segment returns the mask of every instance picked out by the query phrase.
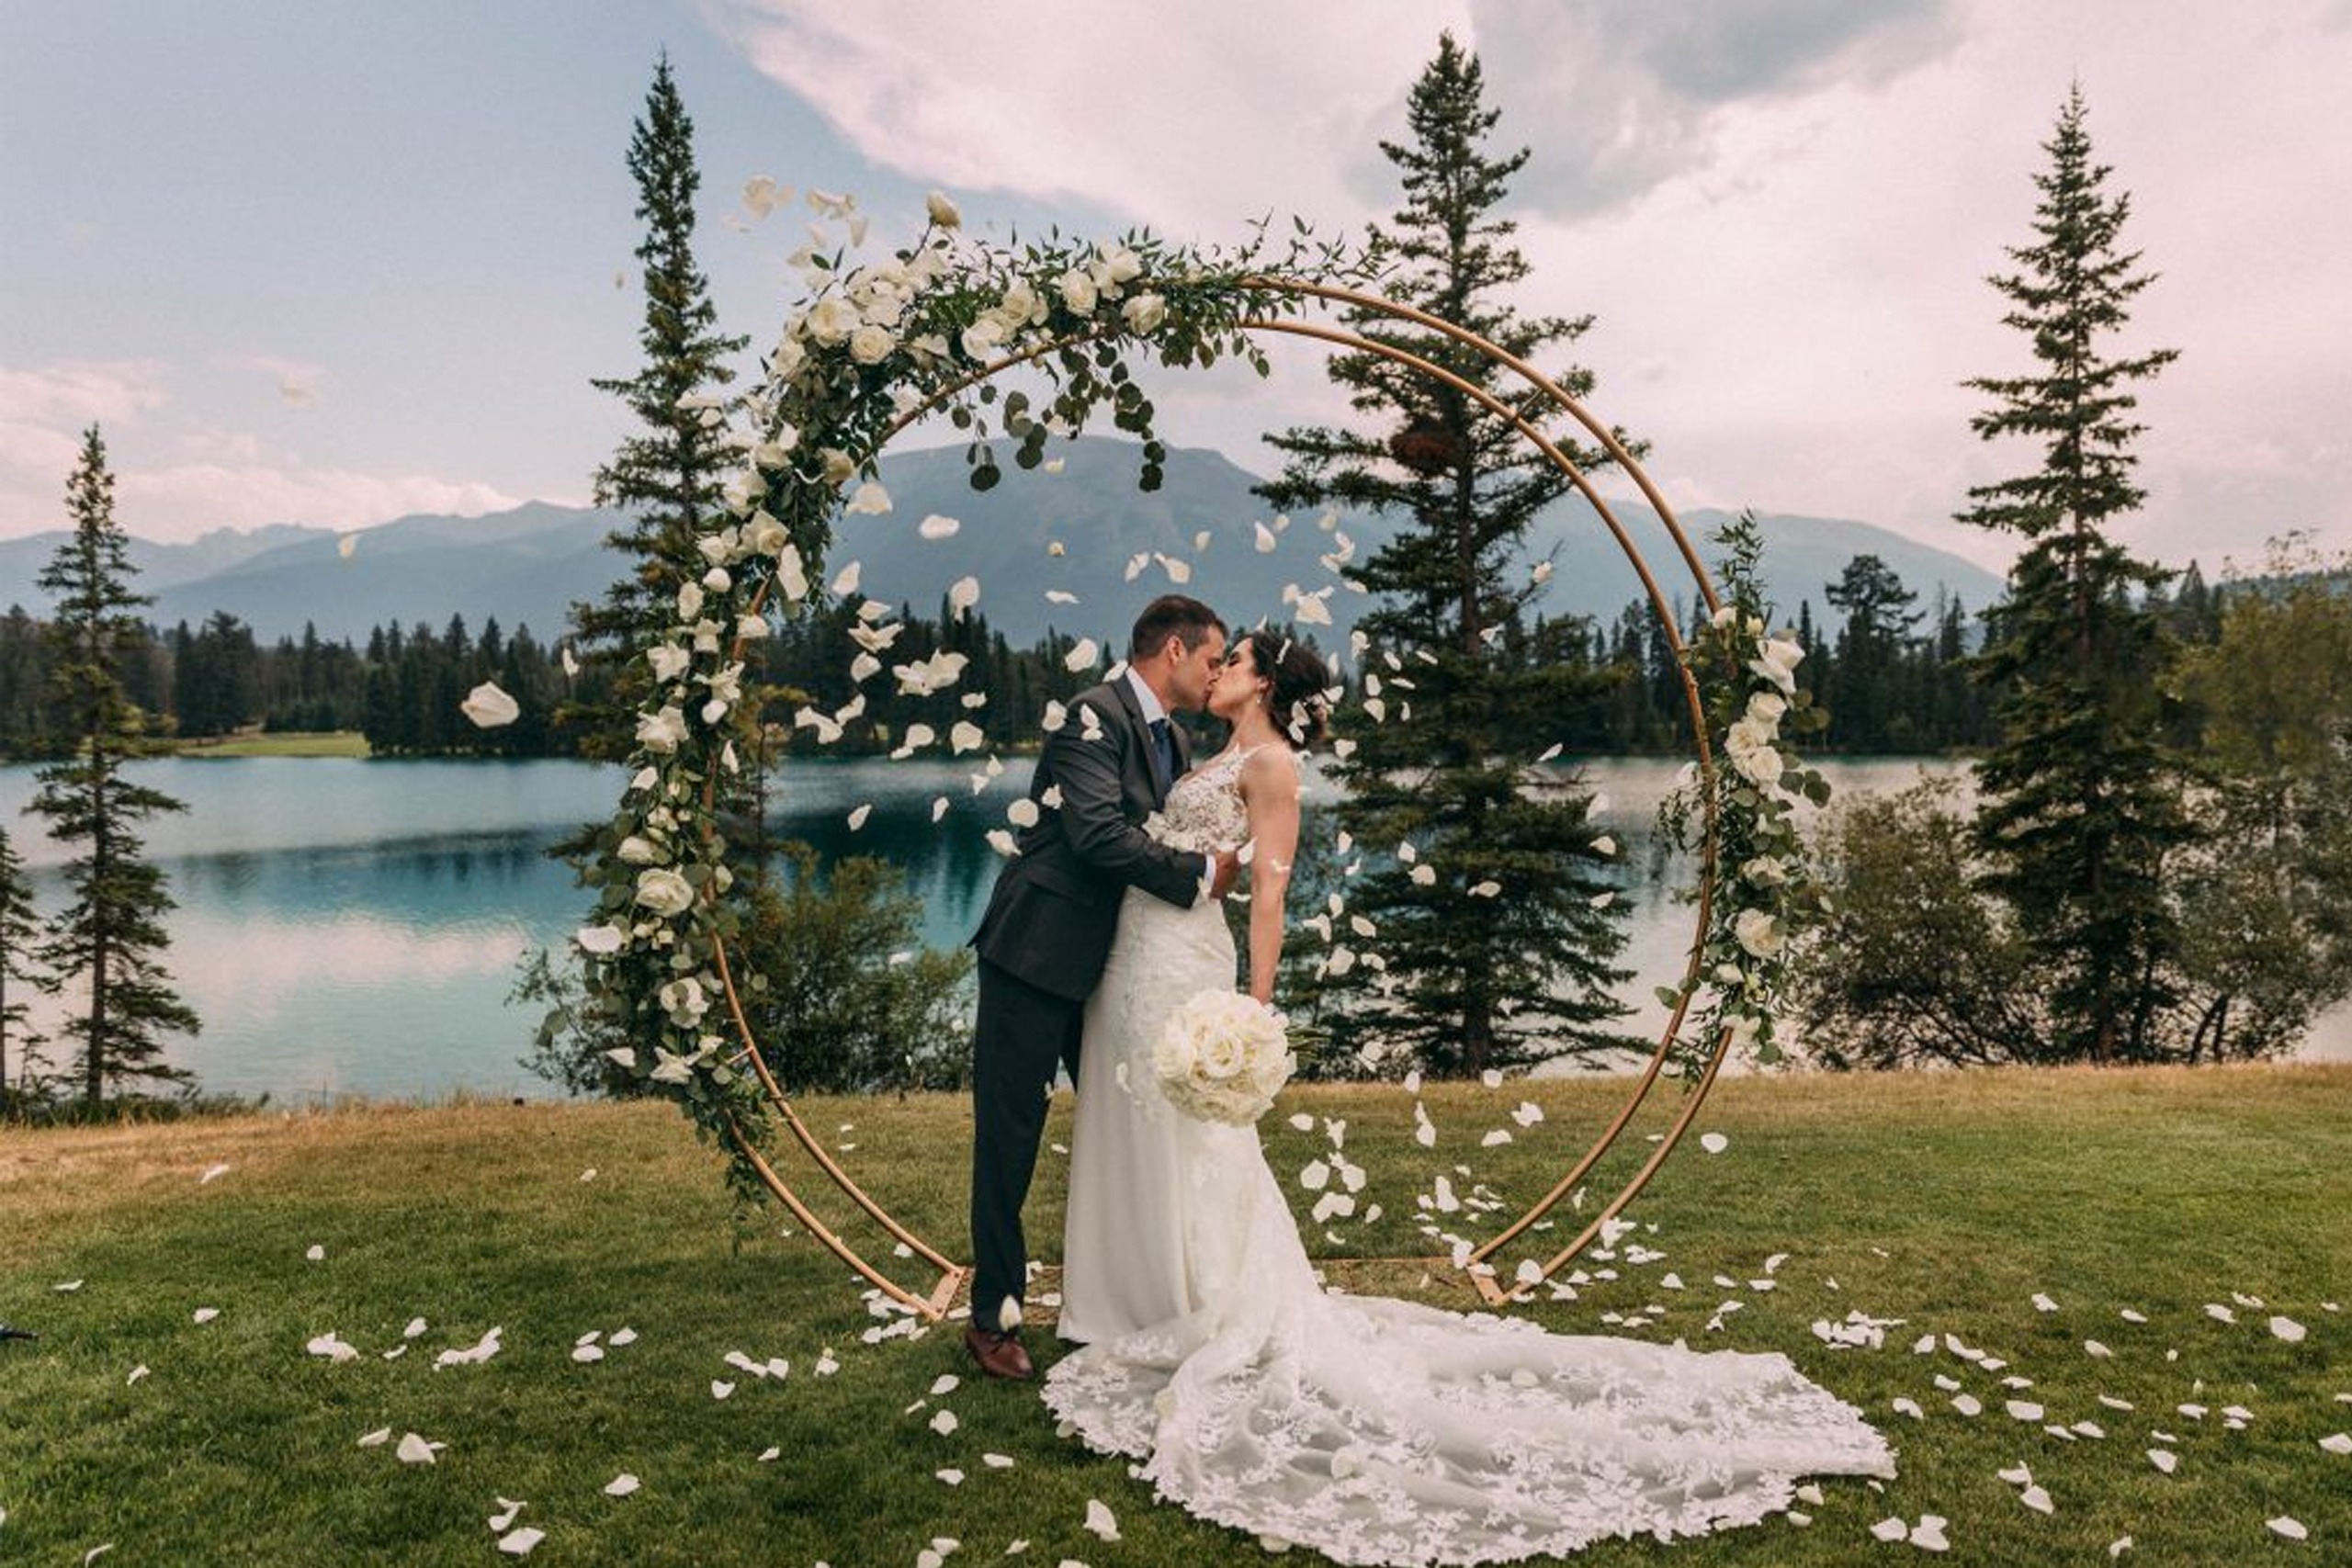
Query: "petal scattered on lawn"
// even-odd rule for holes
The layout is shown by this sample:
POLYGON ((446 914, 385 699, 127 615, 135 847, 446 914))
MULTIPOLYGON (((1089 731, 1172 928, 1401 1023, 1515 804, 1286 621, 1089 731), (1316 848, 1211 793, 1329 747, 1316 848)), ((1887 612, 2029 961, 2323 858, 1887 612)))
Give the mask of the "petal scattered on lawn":
POLYGON ((1702 1148, 1706 1152, 1712 1154, 1721 1154, 1727 1149, 1729 1141, 1726 1135, 1717 1133, 1711 1132, 1702 1134, 1700 1140, 1702 1148))
POLYGON ((2160 1449, 2151 1449, 2146 1451, 2146 1457, 2161 1472, 2168 1475, 2174 1473, 2178 1462, 2177 1453, 2160 1449))
POLYGON ((313 1244, 306 1249, 305 1258, 307 1261, 315 1262, 324 1261, 326 1254, 322 1245, 313 1244))
POLYGON ((1900 1517, 1889 1517, 1879 1521, 1870 1527, 1870 1533, 1879 1541, 1891 1543, 1906 1540, 1909 1532, 1909 1526, 1900 1517))
POLYGON ((2352 1456, 2352 1434, 2339 1432, 2319 1439, 2317 1444, 2323 1450, 2338 1455, 2352 1456))
POLYGON ((485 1524, 492 1532, 503 1532, 509 1529, 526 1504, 523 1501, 500 1496, 496 1499, 501 1511, 488 1517, 485 1524))
POLYGON ((391 1429, 388 1427, 376 1429, 361 1436, 356 1445, 363 1448, 379 1446, 390 1440, 391 1429))
POLYGON ((193 1314, 193 1322, 199 1325, 210 1323, 220 1315, 220 1309, 208 1306, 196 1309, 193 1314))
POLYGON ((940 1435, 948 1436, 956 1432, 960 1425, 959 1419, 953 1411, 942 1409, 936 1412, 929 1423, 930 1428, 940 1435))
POLYGON ((622 1472, 616 1476, 603 1488, 605 1495, 616 1497, 626 1497, 637 1492, 641 1484, 639 1478, 633 1473, 622 1472))
POLYGON ((716 1400, 725 1400, 732 1394, 737 1386, 734 1382, 714 1380, 709 1384, 712 1397, 716 1400))
POLYGON ((2307 1329, 2301 1324, 2281 1315, 2274 1315, 2268 1322, 2269 1330, 2278 1338, 2288 1343, 2299 1343, 2306 1337, 2307 1329))
POLYGON ((516 1556, 526 1556, 545 1539, 543 1531, 530 1527, 524 1527, 514 1530, 502 1537, 496 1544, 502 1553, 516 1556))
POLYGON ((231 1170, 232 1167, 229 1163, 217 1163, 209 1168, 199 1176, 198 1184, 203 1185, 209 1183, 231 1170))
POLYGON ((356 1348, 343 1340, 334 1332, 331 1331, 310 1339, 306 1345, 306 1349, 311 1355, 325 1357, 337 1363, 357 1359, 356 1348))
POLYGON ((1115 1517, 1108 1506, 1097 1499, 1089 1499, 1083 1529, 1107 1542, 1117 1542, 1121 1538, 1115 1517))
POLYGON ((408 1464, 429 1464, 436 1462, 435 1446, 413 1431, 401 1437, 395 1451, 401 1462, 408 1464))
POLYGON ((2267 1520, 2267 1528, 2274 1533, 2287 1540, 2300 1541, 2308 1539, 2308 1529, 2292 1517, 2281 1516, 2267 1520))
POLYGON ((2054 1513, 2054 1506, 2047 1491, 2040 1484, 2026 1487, 2019 1495, 2019 1502, 2029 1508, 2047 1515, 2054 1513))

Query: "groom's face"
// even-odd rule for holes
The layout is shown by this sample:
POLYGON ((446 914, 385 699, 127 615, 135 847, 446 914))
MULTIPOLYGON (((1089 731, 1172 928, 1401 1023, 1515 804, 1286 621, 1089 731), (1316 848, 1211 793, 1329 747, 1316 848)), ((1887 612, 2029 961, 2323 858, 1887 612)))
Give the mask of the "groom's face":
POLYGON ((1207 706, 1207 697, 1224 660, 1227 639, 1223 631, 1212 625, 1197 646, 1184 650, 1181 639, 1171 639, 1171 666, 1170 681, 1174 697, 1172 707, 1186 711, 1203 711, 1207 706))

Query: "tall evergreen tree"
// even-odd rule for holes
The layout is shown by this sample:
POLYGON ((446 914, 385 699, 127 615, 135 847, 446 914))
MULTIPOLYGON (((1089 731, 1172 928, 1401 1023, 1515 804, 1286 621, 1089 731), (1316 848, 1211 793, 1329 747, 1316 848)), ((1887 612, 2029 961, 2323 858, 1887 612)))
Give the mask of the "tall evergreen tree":
MULTIPOLYGON (((1405 1052, 1430 1071, 1467 1074, 1619 1042, 1607 1026, 1623 1010, 1610 994, 1624 938, 1618 908, 1595 905, 1611 887, 1582 783, 1530 767, 1555 715, 1584 699, 1594 675, 1529 656, 1521 629, 1538 586, 1523 554, 1531 520, 1569 489, 1567 479, 1506 422, 1455 388, 1369 352, 1334 356, 1329 372, 1374 429, 1295 428, 1268 439, 1288 456, 1283 474, 1261 491, 1279 507, 1339 502, 1404 518, 1396 537, 1346 573, 1375 599, 1364 619, 1366 710, 1385 718, 1349 731, 1359 750, 1336 770, 1346 786, 1338 824, 1384 857, 1409 843, 1414 857, 1373 864, 1346 886, 1353 912, 1375 930, 1371 962, 1325 972, 1342 989, 1322 1021, 1340 1045, 1405 1052)), ((1500 114, 1484 106, 1480 63, 1446 34, 1408 99, 1410 142, 1379 144, 1400 175, 1405 203, 1376 238, 1395 261, 1390 296, 1476 333, 1530 361, 1583 334, 1591 318, 1522 317, 1502 296, 1530 271, 1499 209, 1528 150, 1495 154, 1485 144, 1500 114)), ((1561 431, 1557 438, 1589 470, 1602 457, 1570 446, 1566 417, 1549 418, 1484 357, 1443 335, 1359 310, 1349 321, 1364 337, 1414 353, 1561 431)), ((1589 392, 1592 375, 1574 367, 1555 378, 1573 396, 1589 392)))
POLYGON ((0 1115, 13 1104, 10 1067, 12 1044, 19 1086, 28 1078, 27 1069, 38 1050, 39 1039, 30 1030, 27 988, 41 988, 46 978, 36 959, 40 931, 25 867, 5 828, 0 828, 0 1115))
POLYGON ((644 307, 639 340, 645 361, 634 376, 592 383, 625 400, 639 426, 595 475, 595 501, 628 513, 634 521, 605 540, 628 564, 599 605, 574 604, 573 622, 582 661, 609 674, 602 701, 577 701, 565 714, 565 723, 583 729, 582 753, 612 761, 626 759, 631 749, 644 672, 629 670, 630 660, 671 617, 669 606, 681 582, 702 570, 694 547, 697 525, 718 506, 722 482, 729 468, 715 392, 735 378, 726 357, 743 349, 749 338, 718 333, 717 311, 693 250, 698 175, 693 147, 693 126, 663 54, 628 151, 628 166, 638 186, 644 307))
POLYGON ((2168 969, 2182 938, 2163 887, 2164 857, 2190 836, 2180 803, 2177 761, 2163 745, 2162 675, 2171 647, 2159 617, 2138 601, 2167 574, 2132 558, 2107 532, 2145 499, 2133 479, 2134 388, 2177 357, 2171 348, 2117 357, 2104 344, 2127 325, 2131 302, 2154 277, 2119 246, 2130 197, 2104 191, 2110 169, 2095 161, 2079 84, 2059 113, 2030 244, 2009 250, 2019 270, 1988 279, 2011 306, 2004 321, 2028 335, 2037 366, 2030 374, 1968 381, 1995 400, 1971 425, 1986 441, 2020 436, 2041 444, 2041 462, 2028 473, 1973 489, 1962 521, 2020 535, 2026 540, 1979 664, 2003 739, 1980 765, 1979 839, 1994 867, 1986 886, 2014 909, 2020 932, 2050 986, 2055 1055, 2106 1063, 2150 1055, 2154 1021, 2172 998, 2168 969))
POLYGON ((1825 589, 1827 602, 1846 615, 1834 647, 1835 679, 1826 695, 1830 716, 1827 744, 1838 750, 1873 752, 1886 750, 1918 733, 1917 719, 1907 714, 1897 687, 1898 663, 1917 626, 1917 595, 1880 557, 1866 552, 1851 558, 1837 581, 1825 589))
POLYGON ((55 601, 53 686, 74 752, 38 770, 33 811, 48 819, 51 837, 81 848, 65 870, 67 906, 50 927, 40 955, 53 990, 72 986, 85 1001, 62 1028, 79 1044, 84 1099, 95 1107, 108 1086, 132 1079, 185 1080, 189 1075, 162 1060, 163 1036, 198 1032, 199 1021, 174 992, 161 958, 169 943, 161 918, 175 907, 161 870, 144 859, 136 824, 155 813, 186 809, 181 801, 128 778, 124 765, 143 752, 144 714, 127 695, 119 667, 127 649, 144 650, 143 624, 134 611, 153 600, 132 590, 127 536, 114 516, 113 482, 98 428, 91 425, 67 490, 72 529, 38 581, 55 601))

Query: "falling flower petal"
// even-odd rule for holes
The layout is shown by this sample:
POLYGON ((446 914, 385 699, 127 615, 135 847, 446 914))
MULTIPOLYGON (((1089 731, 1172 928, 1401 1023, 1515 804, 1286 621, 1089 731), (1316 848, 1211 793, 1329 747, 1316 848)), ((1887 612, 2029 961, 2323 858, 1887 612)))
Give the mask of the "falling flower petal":
POLYGON ((495 728, 513 723, 520 716, 519 704, 493 682, 486 682, 475 687, 460 704, 460 711, 480 728, 495 728))
POLYGON ((959 520, 941 514, 933 513, 925 516, 918 526, 917 532, 920 537, 927 541, 937 541, 950 538, 959 532, 961 525, 959 520))
POLYGON ((884 513, 891 511, 892 502, 885 487, 876 481, 866 481, 858 487, 843 508, 844 513, 852 515, 869 515, 884 513))
POLYGON ((1098 663, 1101 655, 1098 644, 1091 637, 1081 637, 1072 648, 1064 659, 1066 668, 1075 672, 1089 670, 1098 663))

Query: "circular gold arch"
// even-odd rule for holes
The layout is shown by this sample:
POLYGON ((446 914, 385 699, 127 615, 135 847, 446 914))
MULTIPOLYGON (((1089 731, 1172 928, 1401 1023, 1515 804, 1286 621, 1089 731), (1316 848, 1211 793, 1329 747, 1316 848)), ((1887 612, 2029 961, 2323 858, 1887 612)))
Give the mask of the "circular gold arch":
MULTIPOLYGON (((1387 359, 1449 386, 1507 422, 1556 467, 1607 526, 1638 579, 1678 662, 1691 728, 1705 814, 1695 929, 1679 997, 1650 1055, 1610 1122, 1550 1190, 1460 1265, 1474 1288, 1494 1304, 1553 1275, 1591 1243, 1648 1184, 1694 1121, 1727 1053, 1731 1034, 1720 1032, 1668 1129, 1635 1173, 1568 1243, 1541 1265, 1537 1277, 1498 1285, 1491 1258, 1544 1218, 1585 1179, 1614 1145, 1652 1094, 1686 1020, 1709 923, 1718 844, 1713 757, 1702 699, 1688 666, 1673 605, 1623 523, 1566 452, 1542 431, 1533 415, 1548 409, 1573 417, 1633 481, 1663 524, 1709 613, 1721 605, 1713 582, 1669 505, 1620 439, 1555 382, 1489 339, 1424 311, 1363 291, 1275 276, 1256 276, 1241 284, 1252 292, 1312 299, 1402 321, 1440 333, 1520 378, 1528 386, 1523 407, 1514 407, 1426 356, 1340 328, 1284 317, 1244 317, 1242 330, 1300 337, 1387 359)), ((727 1135, 788 1213, 859 1276, 904 1307, 933 1320, 944 1318, 969 1271, 920 1237, 855 1182, 806 1123, 768 1066, 744 1011, 722 940, 714 944, 728 1011, 742 1048, 730 1060, 748 1063, 793 1140, 821 1175, 935 1276, 927 1289, 903 1283, 879 1268, 815 1214, 735 1116, 726 1117, 727 1135)), ((883 433, 875 451, 967 389, 1036 359, 1108 335, 1100 331, 1069 335, 990 362, 906 411, 883 433)))

